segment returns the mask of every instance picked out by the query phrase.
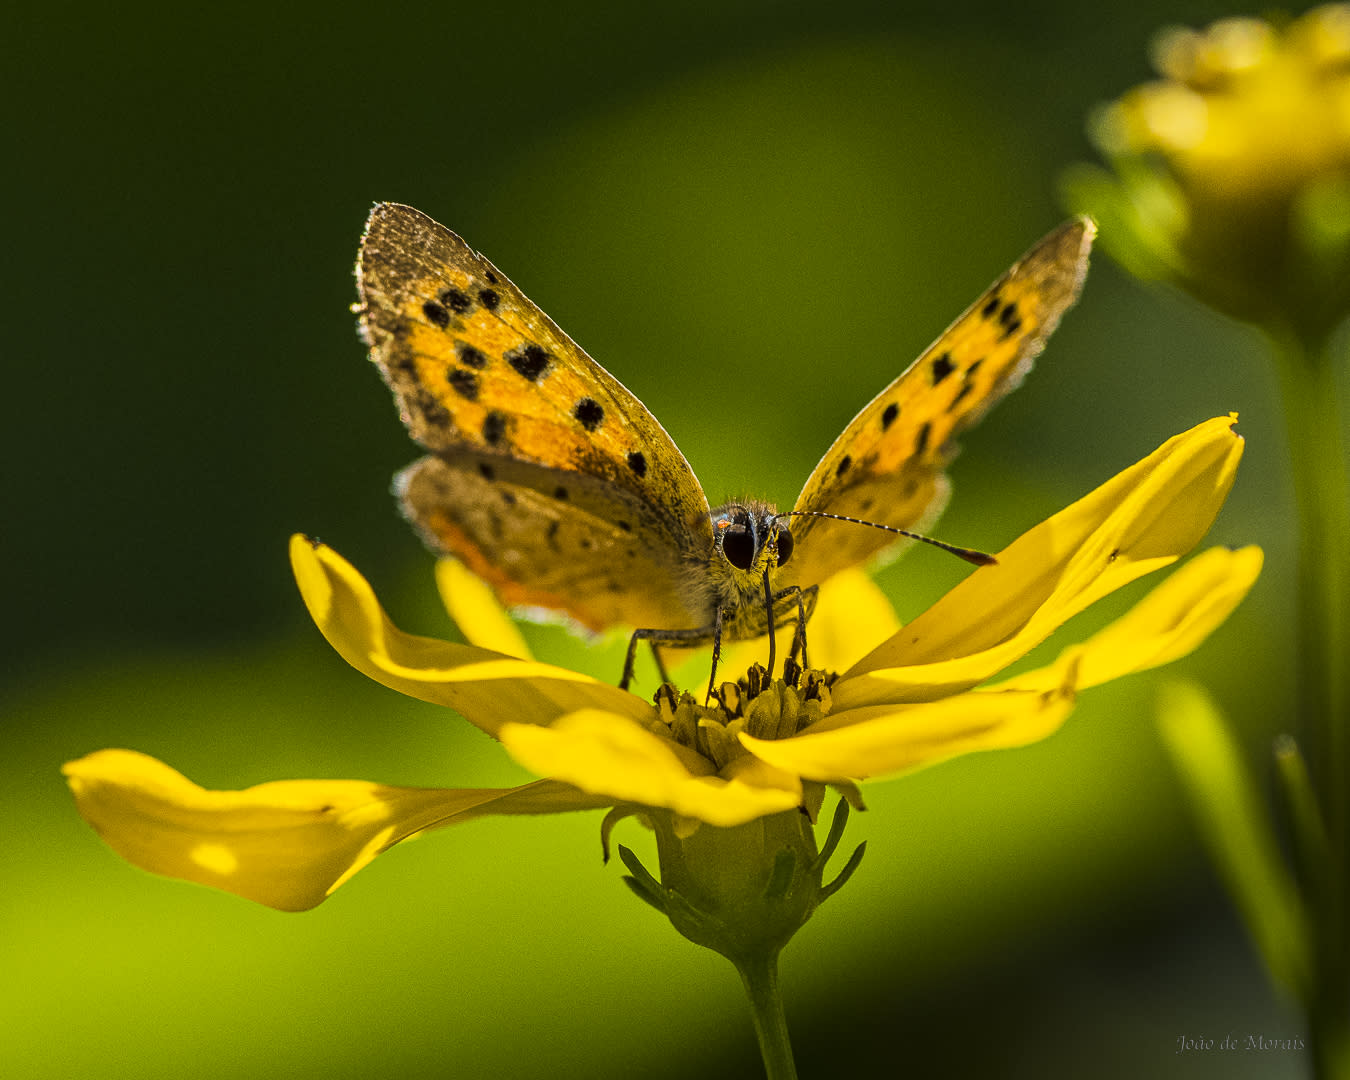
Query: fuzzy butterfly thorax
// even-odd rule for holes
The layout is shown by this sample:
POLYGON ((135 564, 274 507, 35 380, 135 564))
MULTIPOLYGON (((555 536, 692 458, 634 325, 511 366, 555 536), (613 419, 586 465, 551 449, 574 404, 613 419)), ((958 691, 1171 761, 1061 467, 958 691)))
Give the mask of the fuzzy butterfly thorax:
POLYGON ((370 215, 357 266, 360 329, 412 435, 429 453, 397 476, 395 488, 403 511, 433 549, 456 556, 492 585, 507 606, 562 618, 592 631, 625 625, 663 643, 688 645, 763 634, 769 620, 808 618, 816 587, 836 572, 894 550, 896 536, 839 519, 860 519, 895 530, 928 528, 949 494, 945 470, 959 435, 1019 382, 1080 289, 1095 228, 1086 218, 1067 222, 1025 255, 848 425, 807 479, 789 517, 760 502, 740 501, 713 510, 687 461, 654 416, 490 263, 457 236, 411 207, 382 202, 370 215))
MULTIPOLYGON (((690 589, 698 589, 700 581, 707 596, 703 603, 706 610, 719 609, 724 612, 724 634, 731 638, 755 636, 768 630, 764 599, 766 577, 771 595, 780 592, 781 568, 788 563, 795 548, 795 542, 788 520, 771 504, 758 500, 738 500, 715 508, 709 513, 715 539, 715 554, 706 566, 691 566, 690 589)), ((791 617, 794 601, 786 597, 776 605, 787 619, 791 617)))

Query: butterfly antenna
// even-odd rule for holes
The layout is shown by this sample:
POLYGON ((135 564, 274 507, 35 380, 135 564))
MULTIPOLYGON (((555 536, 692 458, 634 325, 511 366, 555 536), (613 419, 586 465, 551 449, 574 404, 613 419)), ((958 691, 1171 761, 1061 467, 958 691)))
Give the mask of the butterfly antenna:
POLYGON ((778 516, 782 517, 799 516, 811 516, 832 519, 871 527, 903 536, 944 550, 976 566, 996 565, 997 560, 993 555, 974 549, 955 545, 924 535, 874 522, 838 514, 816 511, 791 511, 778 516))

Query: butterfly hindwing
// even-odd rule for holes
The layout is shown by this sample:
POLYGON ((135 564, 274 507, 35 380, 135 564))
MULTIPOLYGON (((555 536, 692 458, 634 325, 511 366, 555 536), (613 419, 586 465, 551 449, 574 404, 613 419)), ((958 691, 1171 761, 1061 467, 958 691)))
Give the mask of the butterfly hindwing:
MULTIPOLYGON (((922 531, 942 511, 949 488, 943 469, 955 452, 954 439, 1018 384, 1080 290, 1096 226, 1080 217, 1053 231, 999 279, 912 364, 855 417, 822 458, 802 490, 794 509, 839 514, 898 528, 922 531)), ((794 517, 791 526, 797 544, 791 564, 783 568, 786 581, 813 585, 894 545, 895 538, 880 530, 822 518, 794 517)))
POLYGON ((656 600, 641 595, 651 584, 634 573, 618 574, 607 586, 612 596, 603 606, 593 602, 584 583, 560 587, 568 572, 557 561, 596 565, 579 545, 587 522, 628 523, 636 533, 630 549, 658 567, 671 594, 683 564, 711 558, 714 546, 706 498, 686 460, 654 417, 630 392, 597 364, 500 272, 453 233, 409 206, 377 204, 368 221, 358 264, 359 320, 373 360, 394 392, 408 431, 442 463, 415 465, 400 484, 404 511, 439 548, 462 557, 516 604, 560 609, 591 627, 601 620, 643 625, 658 611, 669 623, 681 614, 664 594, 656 600), (489 509, 504 505, 503 495, 517 499, 519 521, 502 509, 494 527, 489 509), (587 497, 589 510, 565 505, 557 490, 587 497))
POLYGON ((394 482, 403 510, 431 546, 455 554, 477 575, 493 586, 503 604, 531 613, 561 612, 590 631, 600 631, 617 624, 682 628, 699 624, 702 620, 689 611, 680 583, 682 570, 672 547, 644 542, 646 507, 587 476, 465 453, 449 457, 429 455, 402 471, 394 482))

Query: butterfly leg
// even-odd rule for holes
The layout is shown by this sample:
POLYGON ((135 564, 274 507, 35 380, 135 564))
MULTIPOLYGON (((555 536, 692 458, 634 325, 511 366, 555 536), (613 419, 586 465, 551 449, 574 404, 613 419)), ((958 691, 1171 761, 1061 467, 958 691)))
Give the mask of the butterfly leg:
POLYGON ((671 684, 671 680, 662 655, 656 642, 652 641, 650 644, 652 656, 657 668, 661 680, 663 684, 671 684))
POLYGON ((635 630, 630 640, 626 655, 623 671, 618 685, 620 689, 627 690, 633 676, 634 672, 638 642, 643 639, 652 640, 647 635, 649 631, 635 630))
POLYGON ((723 612, 720 605, 716 611, 713 633, 713 649, 709 681, 704 703, 706 707, 711 698, 720 656, 722 636, 723 612))
POLYGON ((794 585, 786 588, 769 598, 766 590, 766 611, 770 628, 769 633, 769 657, 768 672, 772 675, 775 658, 775 628, 773 614, 780 601, 790 597, 796 599, 796 628, 789 657, 794 659, 800 654, 803 667, 807 667, 806 638, 805 626, 808 616, 808 606, 813 612, 818 592, 818 585, 813 585, 804 589, 794 585))
POLYGON ((803 589, 794 586, 784 590, 779 596, 795 593, 797 601, 797 625, 789 658, 795 658, 800 655, 802 668, 810 667, 807 657, 806 630, 807 613, 806 608, 808 599, 813 610, 820 586, 813 585, 803 589))
MULTIPOLYGON (((620 689, 627 689, 634 675, 638 642, 646 639, 654 648, 659 644, 690 647, 706 644, 711 640, 715 647, 720 642, 721 614, 719 610, 717 621, 713 626, 689 629, 672 630, 649 628, 635 630, 630 639, 622 675, 618 685, 620 689)), ((662 679, 668 681, 664 667, 658 656, 658 665, 662 679)))

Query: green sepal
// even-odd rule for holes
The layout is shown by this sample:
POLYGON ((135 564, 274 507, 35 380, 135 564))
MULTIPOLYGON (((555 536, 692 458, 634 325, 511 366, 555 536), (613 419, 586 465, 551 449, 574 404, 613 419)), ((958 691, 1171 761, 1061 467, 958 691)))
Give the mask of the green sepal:
POLYGON ((1297 886, 1281 858, 1273 827, 1236 741, 1215 705, 1197 685, 1173 682, 1163 687, 1158 720, 1161 737, 1192 805, 1197 826, 1215 864, 1272 976, 1306 1003, 1312 994, 1313 966, 1307 914, 1297 886))
POLYGON ((854 851, 845 865, 840 872, 829 884, 822 887, 819 903, 824 903, 844 886, 859 866, 865 853, 866 842, 862 842, 854 851))
POLYGON ((1293 737, 1285 734, 1277 737, 1273 747, 1281 793, 1289 818, 1296 856, 1306 888, 1312 893, 1321 894, 1326 887, 1330 877, 1332 851, 1327 829, 1311 781, 1306 763, 1293 737))

